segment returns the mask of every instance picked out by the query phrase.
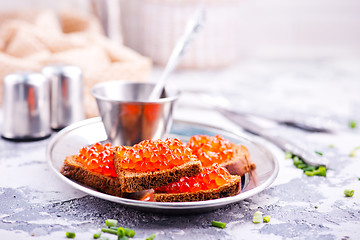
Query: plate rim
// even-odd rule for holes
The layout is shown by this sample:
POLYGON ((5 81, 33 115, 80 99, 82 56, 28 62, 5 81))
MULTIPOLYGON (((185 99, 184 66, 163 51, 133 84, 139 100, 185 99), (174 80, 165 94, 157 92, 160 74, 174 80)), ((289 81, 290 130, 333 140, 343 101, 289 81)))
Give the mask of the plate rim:
POLYGON ((129 206, 146 209, 171 210, 186 210, 202 208, 212 208, 221 207, 229 204, 238 202, 259 193, 269 187, 274 182, 278 175, 279 169, 279 162, 273 151, 266 145, 272 144, 264 139, 246 134, 239 131, 236 131, 220 127, 193 121, 181 120, 174 119, 175 122, 192 125, 196 125, 214 130, 223 131, 246 140, 257 146, 264 148, 267 152, 271 154, 271 158, 274 164, 274 172, 262 184, 254 188, 233 196, 222 198, 203 201, 187 202, 150 202, 124 198, 107 194, 82 185, 62 175, 55 167, 52 162, 51 152, 54 146, 61 138, 61 137, 69 132, 87 125, 101 123, 101 117, 94 117, 77 122, 68 126, 61 130, 54 136, 50 140, 46 149, 46 158, 51 170, 62 180, 71 186, 87 194, 109 201, 129 206), (257 139, 261 139, 261 142, 257 139))

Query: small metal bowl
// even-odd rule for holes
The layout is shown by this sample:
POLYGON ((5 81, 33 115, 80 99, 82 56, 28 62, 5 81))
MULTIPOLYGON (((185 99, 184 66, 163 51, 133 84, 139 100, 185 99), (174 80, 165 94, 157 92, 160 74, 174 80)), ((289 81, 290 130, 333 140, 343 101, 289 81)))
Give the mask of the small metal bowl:
POLYGON ((98 107, 109 141, 114 145, 125 145, 130 146, 136 144, 145 139, 155 139, 162 138, 170 129, 172 123, 174 103, 179 98, 179 92, 165 89, 159 99, 149 101, 147 98, 156 84, 150 83, 132 83, 121 81, 111 81, 98 84, 92 88, 92 94, 96 99, 98 107))

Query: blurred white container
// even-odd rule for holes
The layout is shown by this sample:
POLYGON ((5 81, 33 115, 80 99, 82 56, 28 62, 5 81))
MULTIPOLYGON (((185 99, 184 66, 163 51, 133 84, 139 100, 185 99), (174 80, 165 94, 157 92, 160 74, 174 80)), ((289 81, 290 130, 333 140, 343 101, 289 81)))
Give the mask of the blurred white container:
POLYGON ((165 65, 177 41, 183 33, 188 20, 200 5, 203 1, 206 11, 206 18, 204 26, 189 47, 184 57, 179 63, 179 67, 186 68, 213 68, 225 66, 234 62, 237 58, 237 53, 236 49, 237 41, 237 13, 239 0, 142 0, 121 0, 121 18, 124 44, 144 55, 150 57, 157 65, 165 65))

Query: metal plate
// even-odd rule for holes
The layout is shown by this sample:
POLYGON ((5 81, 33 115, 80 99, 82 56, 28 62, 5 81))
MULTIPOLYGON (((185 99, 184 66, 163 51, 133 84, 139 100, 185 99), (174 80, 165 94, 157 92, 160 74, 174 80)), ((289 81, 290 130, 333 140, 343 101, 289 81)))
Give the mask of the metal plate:
POLYGON ((245 184, 243 184, 241 193, 235 196, 225 198, 195 202, 177 202, 173 203, 153 202, 147 202, 108 195, 82 185, 65 177, 59 172, 64 160, 66 156, 77 154, 80 148, 84 146, 103 141, 107 139, 106 133, 100 118, 92 118, 74 124, 62 130, 55 136, 51 140, 47 148, 47 159, 50 166, 56 175, 60 177, 63 181, 80 190, 94 196, 110 201, 119 203, 127 206, 149 211, 175 213, 180 213, 184 214, 212 210, 244 199, 254 195, 262 191, 270 185, 275 179, 278 173, 279 167, 278 162, 272 150, 273 146, 260 139, 261 145, 259 139, 240 133, 236 134, 232 132, 193 122, 174 121, 169 137, 177 137, 186 142, 192 135, 204 134, 207 135, 215 135, 219 134, 235 143, 245 145, 249 150, 252 160, 257 166, 255 170, 249 174, 245 184))

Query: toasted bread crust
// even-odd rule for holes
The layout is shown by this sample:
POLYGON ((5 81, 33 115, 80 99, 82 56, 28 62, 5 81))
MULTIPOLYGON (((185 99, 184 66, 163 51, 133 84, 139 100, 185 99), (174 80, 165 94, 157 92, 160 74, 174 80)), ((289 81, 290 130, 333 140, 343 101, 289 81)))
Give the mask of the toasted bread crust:
POLYGON ((69 178, 78 182, 85 184, 85 185, 96 189, 102 192, 112 195, 119 196, 123 196, 123 192, 121 190, 121 186, 117 178, 103 175, 95 172, 90 171, 83 167, 83 165, 76 160, 77 156, 73 155, 74 156, 68 156, 65 160, 63 165, 60 171, 60 173, 69 178))
POLYGON ((232 144, 232 148, 234 152, 234 154, 232 158, 220 164, 224 167, 229 171, 230 174, 235 175, 241 176, 250 171, 256 168, 256 164, 252 162, 247 148, 241 145, 232 144))
POLYGON ((230 182, 216 189, 202 190, 197 192, 181 193, 164 193, 154 192, 154 201, 159 202, 180 202, 197 201, 201 201, 215 199, 232 196, 238 194, 240 190, 241 182, 241 176, 231 176, 230 182))
POLYGON ((114 153, 114 164, 115 168, 123 192, 136 192, 140 191, 159 187, 164 186, 172 182, 176 182, 182 177, 187 176, 191 177, 196 175, 202 171, 201 162, 195 158, 192 160, 179 166, 169 169, 157 171, 149 172, 138 172, 125 170, 121 168, 119 162, 121 161, 117 157, 116 153, 114 153))

